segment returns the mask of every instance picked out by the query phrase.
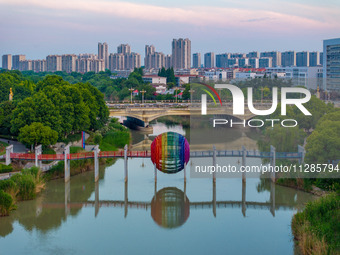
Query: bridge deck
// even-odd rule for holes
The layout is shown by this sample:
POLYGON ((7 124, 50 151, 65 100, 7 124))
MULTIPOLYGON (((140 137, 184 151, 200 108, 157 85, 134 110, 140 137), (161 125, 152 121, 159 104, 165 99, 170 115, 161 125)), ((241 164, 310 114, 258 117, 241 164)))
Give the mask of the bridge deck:
MULTIPOLYGON (((216 157, 243 157, 243 151, 241 150, 216 150, 216 157)), ((94 152, 83 152, 79 153, 67 154, 67 159, 74 160, 86 159, 90 159, 94 158, 94 152)), ((45 161, 61 161, 65 159, 65 154, 43 154, 38 156, 38 160, 45 161)), ((301 153, 297 152, 276 152, 276 159, 297 159, 302 157, 301 153)), ((124 151, 106 151, 99 153, 99 158, 124 158, 124 151)), ((246 151, 246 157, 253 158, 271 158, 272 154, 269 152, 253 151, 246 151)), ((128 151, 127 154, 128 157, 139 158, 151 158, 151 151, 128 151)), ((19 153, 11 153, 11 159, 24 160, 35 160, 35 154, 19 153)), ((213 157, 213 151, 190 151, 190 158, 207 157, 213 157)))

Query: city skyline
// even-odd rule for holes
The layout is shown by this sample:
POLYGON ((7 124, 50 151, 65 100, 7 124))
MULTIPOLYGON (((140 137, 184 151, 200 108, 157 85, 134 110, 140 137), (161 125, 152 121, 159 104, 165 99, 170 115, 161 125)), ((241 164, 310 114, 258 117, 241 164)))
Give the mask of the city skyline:
POLYGON ((166 55, 162 52, 156 52, 154 45, 145 45, 145 56, 143 66, 141 60, 141 54, 131 51, 131 46, 128 44, 120 44, 117 48, 117 53, 109 53, 109 46, 106 42, 102 43, 98 43, 98 53, 75 54, 49 55, 44 59, 26 59, 26 55, 6 54, 2 56, 2 64, 1 68, 25 71, 32 70, 36 72, 50 71, 83 72, 93 71, 98 72, 108 69, 112 71, 119 70, 132 70, 144 66, 145 70, 152 69, 160 69, 163 67, 167 68, 182 69, 198 68, 202 67, 207 68, 229 68, 233 67, 248 68, 263 68, 281 66, 295 66, 299 67, 318 66, 323 65, 323 53, 316 51, 312 52, 306 51, 298 52, 294 51, 278 52, 280 51, 262 52, 255 51, 246 53, 220 53, 216 54, 216 60, 214 52, 209 52, 204 54, 204 64, 202 65, 200 52, 191 54, 191 42, 189 38, 183 39, 181 38, 172 40, 172 55, 166 55), (191 58, 193 63, 191 66, 191 58))
POLYGON ((80 2, 75 0, 63 1, 57 1, 14 0, 10 1, 0 0, 0 15, 8 22, 0 24, 0 55, 9 54, 25 54, 28 59, 40 59, 50 54, 81 53, 95 52, 95 44, 99 41, 105 41, 110 45, 119 45, 123 41, 129 45, 144 58, 144 45, 153 44, 161 53, 171 54, 171 39, 176 38, 189 38, 192 42, 192 52, 209 52, 222 53, 226 51, 231 52, 272 51, 286 51, 290 50, 299 51, 307 50, 312 51, 322 51, 322 40, 336 38, 340 36, 333 31, 340 31, 340 21, 337 17, 340 9, 340 4, 335 1, 325 1, 320 4, 315 1, 300 1, 296 4, 292 1, 280 1, 273 3, 264 0, 260 1, 231 1, 214 0, 208 5, 202 1, 166 1, 158 2, 150 0, 144 0, 141 4, 133 0, 129 2, 113 1, 97 1, 89 0, 80 2))

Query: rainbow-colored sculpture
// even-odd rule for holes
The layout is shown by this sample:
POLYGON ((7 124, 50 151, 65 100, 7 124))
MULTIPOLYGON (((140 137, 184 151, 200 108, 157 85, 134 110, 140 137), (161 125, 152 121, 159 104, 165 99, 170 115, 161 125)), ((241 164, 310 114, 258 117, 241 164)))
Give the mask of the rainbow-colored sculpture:
POLYGON ((157 169, 165 173, 176 173, 184 169, 185 164, 187 164, 189 160, 190 156, 190 147, 188 142, 185 137, 177 133, 173 132, 166 132, 168 133, 163 133, 157 136, 151 145, 151 161, 155 164, 157 169))

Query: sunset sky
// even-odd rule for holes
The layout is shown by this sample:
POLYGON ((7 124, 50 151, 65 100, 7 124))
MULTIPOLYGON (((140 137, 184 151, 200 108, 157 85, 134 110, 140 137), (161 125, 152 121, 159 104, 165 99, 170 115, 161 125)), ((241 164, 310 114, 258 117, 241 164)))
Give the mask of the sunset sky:
POLYGON ((109 45, 109 52, 116 52, 117 45, 121 43, 129 43, 133 51, 141 53, 143 58, 145 44, 154 44, 157 50, 166 53, 171 53, 171 39, 176 38, 189 38, 192 42, 192 53, 199 52, 204 53, 210 51, 217 53, 275 50, 283 51, 288 50, 322 50, 322 39, 340 37, 340 1, 336 0, 321 1, 317 0, 276 1, 264 0, 188 0, 184 1, 174 0, 133 0, 129 1, 89 0, 0 0, 0 55, 7 54, 26 54, 27 58, 34 59, 45 58, 47 54, 82 53, 97 53, 97 43, 106 41, 109 45))

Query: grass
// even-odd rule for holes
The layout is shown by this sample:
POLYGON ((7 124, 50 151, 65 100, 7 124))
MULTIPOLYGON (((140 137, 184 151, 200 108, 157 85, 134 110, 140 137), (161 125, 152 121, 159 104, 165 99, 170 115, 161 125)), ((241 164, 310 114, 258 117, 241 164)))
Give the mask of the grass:
POLYGON ((294 215, 292 222, 292 228, 294 236, 297 240, 303 254, 307 255, 312 254, 319 255, 336 254, 340 253, 340 196, 336 193, 332 193, 315 201, 308 203, 303 211, 294 215))
POLYGON ((70 146, 70 152, 71 154, 74 153, 78 153, 86 151, 81 147, 75 146, 74 146, 70 146))

